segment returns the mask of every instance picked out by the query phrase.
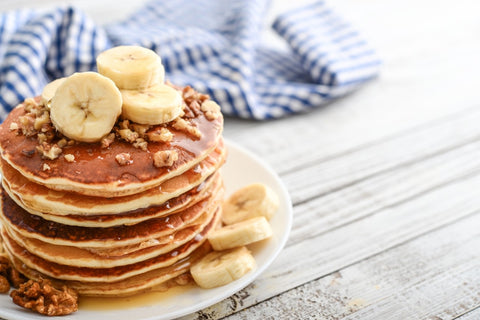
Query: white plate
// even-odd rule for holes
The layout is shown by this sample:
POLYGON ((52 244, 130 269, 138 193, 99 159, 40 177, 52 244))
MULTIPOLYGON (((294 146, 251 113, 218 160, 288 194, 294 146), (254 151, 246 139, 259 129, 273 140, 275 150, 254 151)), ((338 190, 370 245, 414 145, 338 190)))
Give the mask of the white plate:
MULTIPOLYGON (((227 141, 229 155, 226 163, 223 168, 223 172, 227 195, 237 189, 250 183, 259 182, 267 184, 280 196, 280 206, 278 211, 270 221, 274 232, 274 236, 260 245, 251 247, 257 263, 257 268, 242 278, 225 286, 207 290, 194 287, 187 290, 181 291, 177 294, 167 295, 160 301, 156 302, 152 305, 116 310, 90 310, 82 309, 68 316, 61 317, 62 320, 72 319, 83 320, 99 319, 106 320, 130 320, 134 319, 143 320, 153 320, 170 319, 186 315, 210 306, 232 295, 248 285, 264 271, 273 261, 285 245, 291 228, 292 220, 292 206, 288 192, 274 171, 259 158, 234 143, 227 141)), ((38 315, 14 305, 9 296, 5 294, 0 294, 0 318, 11 320, 19 319, 23 320, 34 319, 46 320, 45 316, 38 315)))

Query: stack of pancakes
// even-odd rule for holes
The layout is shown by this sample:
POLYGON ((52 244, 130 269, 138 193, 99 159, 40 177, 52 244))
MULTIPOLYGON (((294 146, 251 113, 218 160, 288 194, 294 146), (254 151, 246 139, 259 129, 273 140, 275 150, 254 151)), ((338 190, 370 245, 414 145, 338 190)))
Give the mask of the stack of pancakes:
MULTIPOLYGON (((211 250, 205 237, 220 224, 223 183, 219 170, 225 159, 226 151, 222 138, 223 120, 221 114, 213 117, 197 107, 203 102, 192 99, 191 90, 183 90, 185 103, 183 119, 198 134, 192 135, 190 129, 169 123, 160 125, 174 134, 170 142, 149 142, 145 151, 122 139, 116 139, 106 147, 100 143, 69 143, 57 159, 49 160, 38 151, 38 139, 35 133, 23 134, 18 125, 27 112, 25 102, 14 109, 0 127, 0 140, 2 177, 0 223, 4 248, 17 269, 31 279, 47 278, 60 285, 65 284, 84 295, 99 296, 128 295, 161 287, 168 281, 188 272, 190 265, 211 250), (163 150, 176 151, 178 158, 172 165, 161 167, 153 165, 153 154, 163 150), (131 160, 121 166, 116 159, 118 154, 129 154, 131 160), (66 158, 66 154, 74 155, 74 161, 66 158)), ((40 98, 29 102, 41 104, 40 98)))

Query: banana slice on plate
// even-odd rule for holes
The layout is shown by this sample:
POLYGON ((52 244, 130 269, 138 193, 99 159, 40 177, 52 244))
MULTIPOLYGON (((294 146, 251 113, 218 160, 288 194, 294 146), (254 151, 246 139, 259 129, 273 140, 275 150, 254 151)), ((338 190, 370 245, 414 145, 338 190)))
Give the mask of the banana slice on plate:
POLYGON ((212 232, 208 237, 208 239, 214 250, 219 251, 247 245, 259 241, 266 239, 272 236, 272 229, 269 223, 264 216, 260 216, 223 227, 212 232))
POLYGON ((119 89, 124 89, 131 90, 148 88, 156 84, 163 83, 165 74, 164 68, 161 62, 161 58, 152 50, 138 46, 118 46, 105 51, 98 55, 96 60, 98 72, 103 75, 113 80, 119 89))
POLYGON ((183 99, 179 92, 171 87, 163 84, 159 84, 148 88, 136 90, 121 90, 123 101, 123 107, 122 116, 125 118, 140 124, 147 124, 152 125, 164 123, 171 121, 179 116, 182 111, 183 99))
POLYGON ((98 141, 103 137, 110 132, 122 110, 122 97, 120 92, 113 81, 95 72, 83 72, 81 73, 76 73, 65 79, 61 85, 57 88, 50 104, 50 115, 52 122, 58 131, 67 137, 78 141, 87 142, 93 142, 98 141))
POLYGON ((42 103, 49 108, 49 104, 59 86, 63 83, 66 78, 59 78, 47 84, 44 88, 41 94, 42 103))
POLYGON ((228 225, 234 223, 258 216, 264 216, 268 220, 271 218, 278 208, 279 204, 279 199, 276 193, 271 188, 264 184, 256 183, 239 189, 230 196, 223 205, 223 214, 222 219, 223 223, 228 225))
POLYGON ((239 247, 230 250, 222 251, 214 251, 209 253, 198 262, 192 266, 190 271, 193 278, 198 285, 203 288, 212 288, 222 286, 242 277, 243 276, 255 267, 256 263, 254 258, 250 252, 246 247, 239 247))

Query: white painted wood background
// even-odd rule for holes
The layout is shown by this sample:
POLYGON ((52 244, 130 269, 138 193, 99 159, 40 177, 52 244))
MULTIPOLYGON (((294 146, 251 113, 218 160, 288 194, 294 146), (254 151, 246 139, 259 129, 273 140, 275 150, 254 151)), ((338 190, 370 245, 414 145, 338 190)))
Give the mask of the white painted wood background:
MULTIPOLYGON (((264 123, 227 118, 224 135, 251 150, 271 164, 287 185, 294 203, 294 225, 287 246, 275 262, 257 281, 234 296, 183 319, 381 319, 480 319, 480 2, 472 0, 449 1, 329 0, 332 6, 355 25, 378 50, 384 60, 381 77, 354 94, 307 114, 264 123)), ((121 19, 144 1, 44 0, 0 0, 0 11, 24 7, 47 7, 64 3, 73 3, 88 13, 100 24, 121 19)), ((266 24, 279 12, 299 4, 274 0, 266 24)), ((272 33, 267 32, 264 37, 276 45, 283 45, 272 33)))

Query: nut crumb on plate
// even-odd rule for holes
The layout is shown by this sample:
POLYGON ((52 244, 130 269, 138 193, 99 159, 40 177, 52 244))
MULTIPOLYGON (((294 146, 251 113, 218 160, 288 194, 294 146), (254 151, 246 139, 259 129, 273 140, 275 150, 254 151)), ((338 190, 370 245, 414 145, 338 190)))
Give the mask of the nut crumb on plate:
POLYGON ((66 315, 78 310, 78 293, 72 289, 64 285, 60 290, 53 287, 50 281, 45 279, 38 281, 28 280, 27 282, 20 285, 19 289, 13 290, 10 295, 12 298, 14 303, 25 308, 30 309, 44 315, 53 316, 66 315))

